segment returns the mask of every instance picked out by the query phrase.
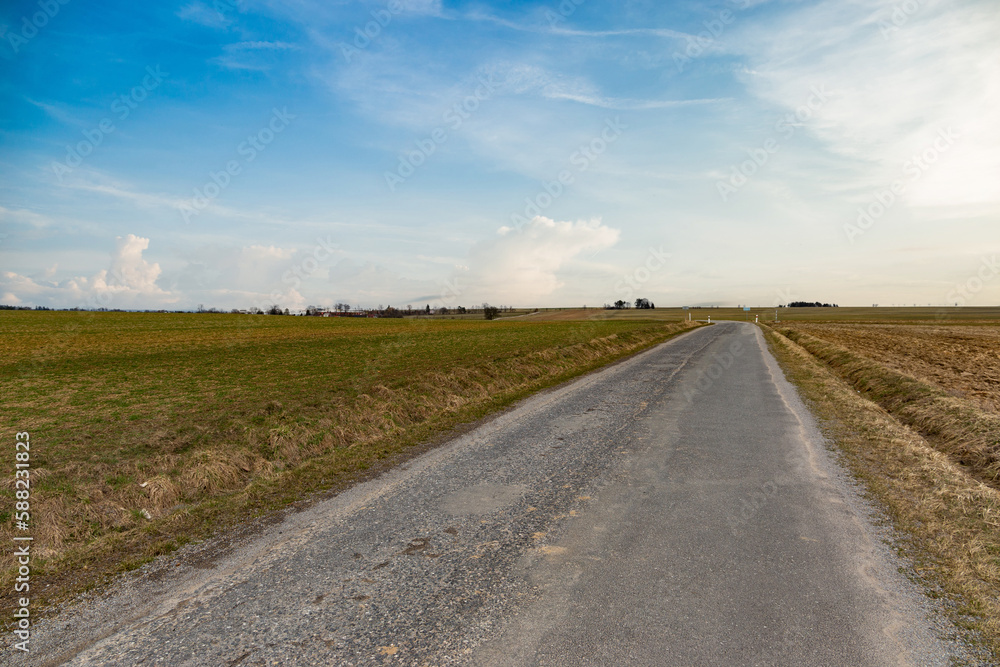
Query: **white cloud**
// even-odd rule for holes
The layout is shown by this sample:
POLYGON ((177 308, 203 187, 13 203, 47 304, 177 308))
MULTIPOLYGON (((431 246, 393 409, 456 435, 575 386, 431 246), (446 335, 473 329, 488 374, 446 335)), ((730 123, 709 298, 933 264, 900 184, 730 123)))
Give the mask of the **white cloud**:
POLYGON ((124 291, 159 296, 167 294, 155 284, 161 272, 160 264, 151 264, 142 258, 142 254, 149 246, 149 239, 130 234, 125 237, 118 237, 115 252, 112 257, 111 270, 100 272, 94 279, 95 288, 113 291, 124 291))
POLYGON ((149 239, 130 234, 118 239, 108 269, 102 270, 90 277, 74 277, 58 281, 49 280, 55 271, 46 271, 41 280, 11 272, 0 273, 0 289, 5 303, 64 307, 141 309, 162 307, 176 303, 180 296, 162 289, 157 283, 161 270, 159 264, 146 261, 141 255, 149 246, 149 239))
POLYGON ((202 245, 184 254, 183 268, 166 273, 163 280, 173 290, 184 294, 186 303, 191 306, 199 304, 222 309, 259 307, 265 308, 275 303, 290 309, 303 308, 306 304, 302 295, 303 285, 309 283, 310 273, 316 273, 320 266, 311 262, 304 267, 302 261, 297 261, 297 250, 270 245, 254 245, 241 247, 212 245, 202 245))
POLYGON ((596 252, 614 246, 621 232, 602 224, 599 220, 568 222, 537 217, 519 228, 501 227, 494 238, 473 244, 465 258, 425 258, 431 264, 449 263, 455 267, 452 273, 435 280, 408 277, 374 262, 356 260, 346 257, 324 269, 325 286, 312 282, 303 291, 309 304, 329 306, 338 301, 368 307, 383 305, 423 307, 426 302, 433 306, 471 306, 486 301, 497 304, 526 305, 556 304, 564 297, 575 301, 595 293, 591 300, 602 299, 613 283, 615 271, 606 265, 595 265, 587 258, 596 252))
POLYGON ((537 304, 556 293, 566 283, 559 273, 584 253, 590 254, 613 246, 619 239, 620 231, 602 224, 600 220, 570 222, 558 221, 539 216, 519 228, 501 227, 495 238, 477 243, 470 250, 467 265, 469 270, 457 272, 454 279, 458 287, 455 303, 487 301, 504 304, 525 305, 537 304))

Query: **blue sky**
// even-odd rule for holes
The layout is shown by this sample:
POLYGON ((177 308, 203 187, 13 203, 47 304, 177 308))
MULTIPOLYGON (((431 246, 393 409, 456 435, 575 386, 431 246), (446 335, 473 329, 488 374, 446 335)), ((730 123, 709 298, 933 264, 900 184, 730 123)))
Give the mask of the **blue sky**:
POLYGON ((5 3, 0 21, 0 303, 68 307, 168 308, 333 305, 454 305, 579 306, 647 296, 659 305, 772 305, 802 298, 854 305, 935 304, 996 305, 1000 300, 1000 124, 1000 11, 994 1, 677 2, 574 0, 502 3, 407 0, 360 2, 261 2, 238 0, 90 4, 77 0, 5 3))

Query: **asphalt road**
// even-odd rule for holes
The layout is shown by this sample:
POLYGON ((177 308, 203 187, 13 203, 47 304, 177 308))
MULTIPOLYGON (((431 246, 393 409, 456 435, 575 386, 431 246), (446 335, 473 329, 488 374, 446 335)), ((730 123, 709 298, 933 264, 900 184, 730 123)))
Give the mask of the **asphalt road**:
POLYGON ((391 472, 296 514, 201 567, 157 565, 114 590, 37 627, 28 664, 119 665, 693 665, 947 665, 950 647, 938 639, 919 592, 901 574, 862 500, 826 451, 812 419, 782 376, 753 324, 721 323, 686 334, 637 357, 521 403, 501 416, 391 472))

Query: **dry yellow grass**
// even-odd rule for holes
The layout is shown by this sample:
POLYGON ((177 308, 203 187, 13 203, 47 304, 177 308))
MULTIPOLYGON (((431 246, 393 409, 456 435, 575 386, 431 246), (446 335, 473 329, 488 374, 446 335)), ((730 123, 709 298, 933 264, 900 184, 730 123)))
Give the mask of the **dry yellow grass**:
POLYGON ((764 326, 766 336, 778 360, 821 421, 824 432, 834 441, 846 464, 887 511, 897 527, 906 538, 903 546, 931 595, 945 594, 954 604, 950 613, 958 627, 972 630, 984 653, 983 660, 1000 661, 1000 490, 970 474, 970 470, 893 417, 890 413, 837 376, 829 365, 800 344, 764 326))

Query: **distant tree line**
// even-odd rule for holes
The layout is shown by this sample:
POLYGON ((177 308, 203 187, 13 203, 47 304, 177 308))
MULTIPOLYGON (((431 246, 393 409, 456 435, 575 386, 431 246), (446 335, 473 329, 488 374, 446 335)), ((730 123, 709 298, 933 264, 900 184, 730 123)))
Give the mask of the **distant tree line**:
MULTIPOLYGON (((655 309, 655 305, 648 298, 637 298, 634 303, 635 309, 655 309)), ((611 304, 605 304, 604 309, 615 309, 619 310, 632 308, 633 304, 623 300, 618 300, 611 304)))
POLYGON ((828 308, 833 307, 840 307, 836 304, 825 303, 817 302, 795 301, 789 303, 786 307, 824 307, 828 308))
POLYGON ((414 308, 410 304, 404 309, 381 305, 376 308, 367 309, 358 307, 353 307, 346 303, 337 303, 331 308, 309 305, 306 309, 304 314, 308 316, 323 316, 329 314, 345 317, 366 317, 397 318, 417 316, 477 315, 482 314, 485 319, 495 319, 501 313, 514 311, 514 306, 495 306, 485 303, 478 307, 455 306, 450 308, 446 306, 433 308, 427 303, 424 308, 414 308))
MULTIPOLYGON (((414 308, 408 304, 405 310, 380 304, 377 308, 369 308, 353 307, 347 303, 338 302, 331 308, 313 305, 309 305, 302 314, 306 316, 317 316, 332 315, 342 317, 361 317, 400 318, 408 316, 421 316, 459 314, 483 315, 486 320, 494 319, 502 313, 515 311, 513 306, 495 306, 485 303, 478 307, 467 308, 463 306, 433 308, 428 304, 423 308, 414 308)), ((238 314, 261 315, 293 315, 288 308, 283 308, 277 303, 263 309, 255 306, 245 309, 234 308, 228 311, 212 307, 207 308, 200 303, 193 311, 198 314, 238 314)), ((24 306, 0 304, 0 310, 24 310, 47 311, 55 310, 99 312, 126 312, 189 313, 189 310, 137 310, 110 309, 102 307, 90 309, 77 307, 61 309, 42 306, 24 306)))

